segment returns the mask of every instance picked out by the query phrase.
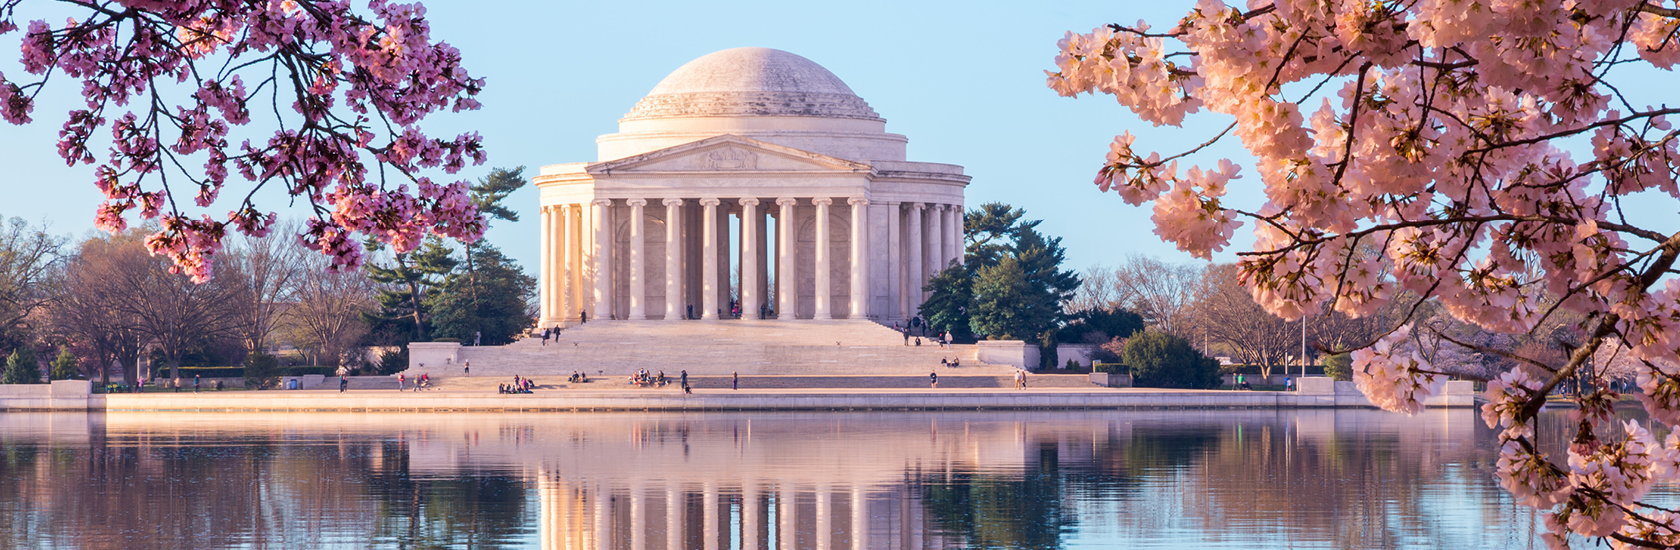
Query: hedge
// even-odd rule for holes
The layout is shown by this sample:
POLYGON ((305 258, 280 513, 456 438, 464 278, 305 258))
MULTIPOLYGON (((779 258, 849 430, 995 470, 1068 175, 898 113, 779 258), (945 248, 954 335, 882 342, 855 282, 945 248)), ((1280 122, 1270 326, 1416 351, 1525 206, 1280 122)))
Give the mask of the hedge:
MULTIPOLYGON (((240 378, 244 376, 244 366, 190 367, 182 366, 180 371, 182 379, 189 379, 196 375, 205 378, 240 378)), ((337 376, 338 367, 328 366, 304 366, 279 367, 278 376, 301 376, 313 374, 320 374, 326 376, 337 376)), ((165 366, 158 371, 160 377, 168 374, 165 366)))
POLYGON ((1120 363, 1114 363, 1094 362, 1092 370, 1098 373, 1121 374, 1129 374, 1131 369, 1127 365, 1120 363))

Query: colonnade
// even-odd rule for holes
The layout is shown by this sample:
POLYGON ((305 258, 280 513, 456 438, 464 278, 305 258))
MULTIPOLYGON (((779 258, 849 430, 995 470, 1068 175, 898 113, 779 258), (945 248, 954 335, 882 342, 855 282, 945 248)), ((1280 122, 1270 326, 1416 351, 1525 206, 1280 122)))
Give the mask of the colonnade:
POLYGON ((945 546, 924 538, 926 514, 911 490, 903 486, 873 490, 860 484, 806 483, 787 480, 746 480, 724 485, 715 480, 692 483, 669 481, 631 481, 628 487, 609 488, 594 482, 567 480, 545 472, 538 477, 539 531, 541 549, 715 550, 734 548, 745 550, 863 550, 869 548, 924 548, 945 546), (811 535, 801 544, 801 530, 811 535))
POLYGON ((927 294, 921 290, 927 279, 963 256, 962 206, 931 202, 875 201, 862 197, 766 197, 685 197, 605 199, 546 205, 542 209, 542 268, 539 282, 542 327, 599 319, 664 320, 733 318, 737 304, 740 318, 752 319, 903 319, 913 316, 927 294))

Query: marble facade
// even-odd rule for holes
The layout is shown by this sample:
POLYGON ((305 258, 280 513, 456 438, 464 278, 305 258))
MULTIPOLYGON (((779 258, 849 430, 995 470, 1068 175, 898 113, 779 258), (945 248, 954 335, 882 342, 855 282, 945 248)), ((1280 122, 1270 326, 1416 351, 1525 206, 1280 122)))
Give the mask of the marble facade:
POLYGON ((742 318, 795 319, 867 319, 888 323, 910 318, 925 298, 922 283, 945 267, 961 260, 963 192, 970 179, 958 165, 906 161, 906 137, 885 132, 885 121, 833 74, 799 55, 763 48, 738 48, 705 55, 670 74, 619 121, 619 132, 598 137, 599 161, 545 166, 535 181, 542 205, 541 326, 565 326, 587 319, 728 319, 738 298, 742 318))

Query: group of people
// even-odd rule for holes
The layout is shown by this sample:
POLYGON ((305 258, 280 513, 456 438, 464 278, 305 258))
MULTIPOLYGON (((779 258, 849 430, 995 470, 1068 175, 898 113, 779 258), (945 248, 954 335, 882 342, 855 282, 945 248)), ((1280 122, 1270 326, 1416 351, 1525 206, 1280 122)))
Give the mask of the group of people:
MULTIPOLYGON (((431 387, 429 374, 424 373, 415 379, 412 390, 417 392, 431 387)), ((407 381, 405 374, 399 373, 397 379, 400 392, 405 390, 407 381)), ((347 385, 347 381, 341 377, 341 393, 347 385)))
POLYGON ((645 369, 640 369, 631 375, 629 383, 639 387, 647 387, 651 386, 658 387, 662 387, 667 384, 667 380, 663 371, 659 371, 656 375, 651 374, 645 369))
POLYGON ((574 372, 569 376, 568 381, 570 383, 584 383, 589 382, 586 373, 574 370, 574 372))
POLYGON ((948 359, 942 358, 941 361, 942 365, 948 368, 954 368, 960 366, 960 358, 954 358, 948 359))
POLYGON ((515 374, 513 384, 498 384, 498 393, 503 394, 529 394, 534 393, 533 391, 535 386, 534 382, 529 379, 523 378, 515 374))

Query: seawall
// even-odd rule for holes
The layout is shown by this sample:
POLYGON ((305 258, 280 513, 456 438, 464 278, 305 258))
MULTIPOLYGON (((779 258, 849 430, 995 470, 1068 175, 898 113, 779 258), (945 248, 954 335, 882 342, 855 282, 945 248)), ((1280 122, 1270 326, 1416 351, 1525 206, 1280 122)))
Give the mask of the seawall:
MULTIPOLYGON (((556 391, 508 395, 484 392, 290 391, 122 394, 83 394, 78 400, 51 393, 46 397, 15 397, 0 391, 0 410, 172 411, 718 411, 873 410, 1158 409, 1189 408, 1214 409, 1371 408, 1364 396, 1337 383, 1333 388, 1308 385, 1295 392, 1081 388, 913 390, 870 389, 819 389, 742 391, 710 390, 688 395, 675 391, 556 391)), ((1434 407, 1470 407, 1476 404, 1468 382, 1452 382, 1425 404, 1434 407)))

